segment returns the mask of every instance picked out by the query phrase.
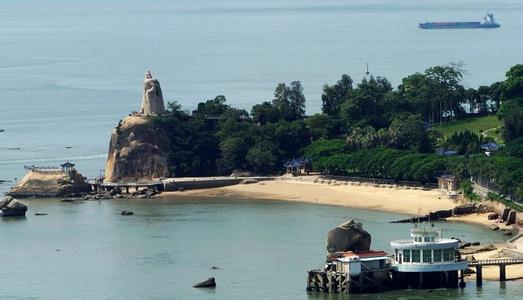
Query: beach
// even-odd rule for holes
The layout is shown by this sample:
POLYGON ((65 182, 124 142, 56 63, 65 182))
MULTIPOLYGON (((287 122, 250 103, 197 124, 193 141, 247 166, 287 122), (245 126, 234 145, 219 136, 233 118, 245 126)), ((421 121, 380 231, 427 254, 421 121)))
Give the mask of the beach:
MULTIPOLYGON (((325 181, 321 183, 312 177, 308 179, 280 179, 249 184, 241 184, 217 188, 162 193, 159 197, 168 199, 176 196, 205 197, 232 197, 249 199, 256 198, 326 205, 331 205, 398 213, 414 216, 427 214, 432 211, 450 209, 461 203, 457 200, 449 199, 441 190, 415 187, 353 182, 346 183, 325 181)), ((488 213, 476 213, 448 218, 449 222, 460 222, 487 227, 496 222, 487 219, 488 213)), ((506 257, 500 251, 506 246, 502 243, 493 245, 497 249, 489 251, 472 254, 475 259, 489 259, 506 257)), ((506 272, 507 280, 523 280, 523 265, 512 265, 507 267, 506 272)), ((495 281, 499 280, 499 268, 495 266, 483 267, 483 279, 495 281)), ((500 224, 495 224, 502 229, 510 229, 511 227, 500 224)), ((475 275, 471 273, 469 280, 475 280, 475 275)))
POLYGON ((215 196, 222 195, 242 197, 292 201, 315 204, 335 205, 406 214, 414 216, 427 214, 432 211, 447 209, 451 209, 457 205, 457 201, 448 199, 440 190, 378 184, 351 182, 347 184, 340 182, 322 183, 314 182, 314 177, 308 180, 297 180, 281 179, 269 181, 264 181, 252 184, 242 184, 218 188, 199 190, 192 190, 181 192, 164 192, 161 197, 170 197, 174 195, 201 196, 215 196))

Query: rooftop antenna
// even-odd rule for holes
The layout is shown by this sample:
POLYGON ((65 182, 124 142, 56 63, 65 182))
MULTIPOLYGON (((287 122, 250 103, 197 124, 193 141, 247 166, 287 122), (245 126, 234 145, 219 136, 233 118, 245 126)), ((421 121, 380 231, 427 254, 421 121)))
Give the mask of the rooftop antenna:
POLYGON ((364 74, 369 75, 370 74, 369 70, 368 63, 366 63, 366 73, 364 74))

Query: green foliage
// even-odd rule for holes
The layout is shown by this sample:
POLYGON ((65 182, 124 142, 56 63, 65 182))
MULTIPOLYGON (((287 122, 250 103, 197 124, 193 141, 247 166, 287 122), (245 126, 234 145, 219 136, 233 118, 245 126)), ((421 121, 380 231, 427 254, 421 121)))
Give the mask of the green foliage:
POLYGON ((344 120, 348 127, 359 127, 372 126, 376 128, 381 128, 387 126, 387 121, 382 117, 383 111, 382 103, 386 93, 391 92, 392 89, 387 79, 380 77, 373 78, 372 75, 368 81, 365 77, 360 84, 358 84, 357 89, 352 90, 349 94, 347 99, 343 102, 340 108, 340 117, 344 120))
MULTIPOLYGON (((460 178, 486 178, 501 194, 514 199, 523 199, 523 88, 523 65, 512 67, 504 81, 466 91, 460 83, 464 73, 460 65, 430 67, 423 73, 416 73, 405 78, 395 91, 384 77, 364 79, 353 89, 351 77, 344 74, 336 84, 323 86, 322 113, 305 117, 305 99, 301 83, 297 80, 288 85, 281 83, 276 87, 273 99, 253 106, 250 112, 229 106, 223 95, 201 102, 191 114, 185 113, 175 101, 168 104, 168 113, 151 118, 155 125, 165 133, 169 148, 170 176, 194 176, 226 174, 235 169, 244 169, 264 174, 282 171, 283 161, 304 155, 312 159, 314 170, 333 174, 432 183, 438 175, 451 173, 460 178), (492 138, 501 143, 500 132, 505 134, 507 146, 489 158, 479 151, 479 144, 492 138), (467 156, 445 157, 431 153, 436 142, 457 150, 467 156), (471 117, 464 108, 465 103, 476 113, 494 113, 502 100, 503 104, 498 112, 498 120, 495 116, 471 117), (426 122, 442 124, 426 131, 426 122)), ((116 131, 121 130, 121 122, 116 131)))
POLYGON ((523 96, 522 97, 510 99, 503 103, 498 113, 499 118, 503 119, 504 123, 504 137, 506 141, 510 141, 518 138, 523 136, 523 96))
POLYGON ((487 196, 488 199, 491 200, 503 203, 506 206, 519 212, 523 212, 523 206, 520 204, 515 203, 497 194, 490 192, 489 192, 487 196))
POLYGON ((314 162, 319 160, 322 158, 344 153, 346 152, 345 147, 345 140, 341 139, 328 139, 320 138, 305 148, 304 151, 305 156, 309 158, 314 162))
POLYGON ((349 75, 343 74, 340 80, 335 84, 331 86, 326 84, 323 86, 322 101, 322 112, 328 115, 335 116, 339 114, 341 104, 347 99, 352 88, 353 81, 349 75))
POLYGON ((123 121, 121 120, 120 120, 115 128, 116 129, 116 133, 117 135, 121 135, 122 133, 122 129, 121 131, 123 121))
POLYGON ((424 121, 435 123, 442 123, 464 114, 463 105, 465 97, 465 91, 461 83, 464 71, 459 64, 451 64, 447 66, 438 66, 427 69, 423 74, 417 73, 409 76, 403 79, 402 83, 398 88, 398 97, 402 98, 409 103, 412 109, 411 113, 417 114, 421 115, 424 121))
POLYGON ((470 131, 466 130, 462 132, 457 132, 453 134, 445 140, 444 145, 447 148, 457 151, 460 155, 469 154, 474 154, 482 152, 481 144, 487 142, 487 140, 476 134, 470 131))
POLYGON ((504 121, 505 127, 504 138, 509 141, 523 136, 523 65, 519 64, 512 67, 506 74, 507 78, 500 87, 501 92, 501 96, 504 101, 498 113, 498 117, 504 121))
POLYGON ((489 115, 491 116, 474 117, 461 120, 451 121, 444 124, 432 127, 429 131, 437 132, 441 134, 446 138, 456 133, 463 132, 467 130, 473 133, 482 135, 484 137, 490 138, 500 144, 503 143, 503 139, 499 133, 499 129, 501 129, 503 125, 501 121, 494 115, 489 115), (498 129, 498 133, 496 133, 496 129, 498 129))
POLYGON ((305 98, 303 92, 303 88, 300 81, 292 81, 289 87, 284 83, 280 83, 276 88, 274 94, 274 98, 271 103, 279 114, 280 119, 288 121, 293 121, 298 120, 304 118, 305 114, 305 98))
POLYGON ((474 193, 472 183, 470 180, 464 180, 461 184, 461 188, 463 192, 463 193, 469 200, 476 201, 480 201, 481 199, 478 195, 474 193))

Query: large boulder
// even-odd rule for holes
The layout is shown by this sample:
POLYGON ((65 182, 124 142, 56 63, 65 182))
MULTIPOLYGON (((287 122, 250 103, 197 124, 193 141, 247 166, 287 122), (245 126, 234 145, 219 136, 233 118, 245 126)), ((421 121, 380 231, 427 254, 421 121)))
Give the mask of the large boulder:
POLYGON ((467 203, 459 205, 455 207, 454 206, 453 213, 454 215, 469 214, 473 213, 477 211, 477 207, 476 204, 472 203, 467 203))
POLYGON ((7 196, 3 198, 0 201, 0 210, 7 206, 13 199, 14 201, 14 198, 10 196, 7 196))
POLYGON ((366 251, 370 250, 371 240, 371 235, 363 229, 362 224, 354 221, 355 220, 349 220, 339 225, 327 233, 327 253, 332 254, 337 252, 354 251, 352 252, 366 251))
POLYGON ((19 216, 25 216, 25 214, 27 210, 27 206, 15 199, 13 199, 4 207, 2 207, 2 217, 19 216))

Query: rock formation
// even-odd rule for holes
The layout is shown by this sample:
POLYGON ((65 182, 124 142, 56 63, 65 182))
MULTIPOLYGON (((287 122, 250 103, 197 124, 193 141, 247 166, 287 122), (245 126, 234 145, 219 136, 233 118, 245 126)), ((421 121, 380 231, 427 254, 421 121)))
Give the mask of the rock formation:
POLYGON ((19 216, 25 216, 27 210, 27 206, 15 199, 9 196, 8 196, 0 200, 0 206, 1 214, 0 214, 2 217, 19 216))
POLYGON ((119 123, 117 128, 113 130, 111 137, 108 156, 105 171, 105 182, 130 182, 149 181, 156 178, 165 177, 168 175, 168 141, 161 129, 154 125, 151 119, 138 116, 129 116, 119 123))
POLYGON ((339 225, 335 228, 328 232, 327 237, 327 250, 330 255, 337 252, 353 251, 354 252, 362 251, 366 251, 370 250, 371 240, 371 236, 368 232, 364 230, 361 223, 358 223, 353 220, 349 220, 339 225))
POLYGON ((206 280, 195 284, 193 287, 198 288, 212 288, 216 287, 216 282, 214 277, 211 277, 206 280))
POLYGON ((26 174, 7 194, 8 195, 19 198, 32 197, 56 197, 65 196, 71 194, 79 194, 90 191, 90 187, 85 178, 75 170, 70 172, 56 171, 41 171, 34 169, 36 170, 29 170, 26 174))
POLYGON ((146 71, 144 83, 144 90, 142 99, 142 103, 140 113, 146 116, 150 116, 165 113, 165 108, 162 91, 158 80, 153 78, 150 71, 146 71))

